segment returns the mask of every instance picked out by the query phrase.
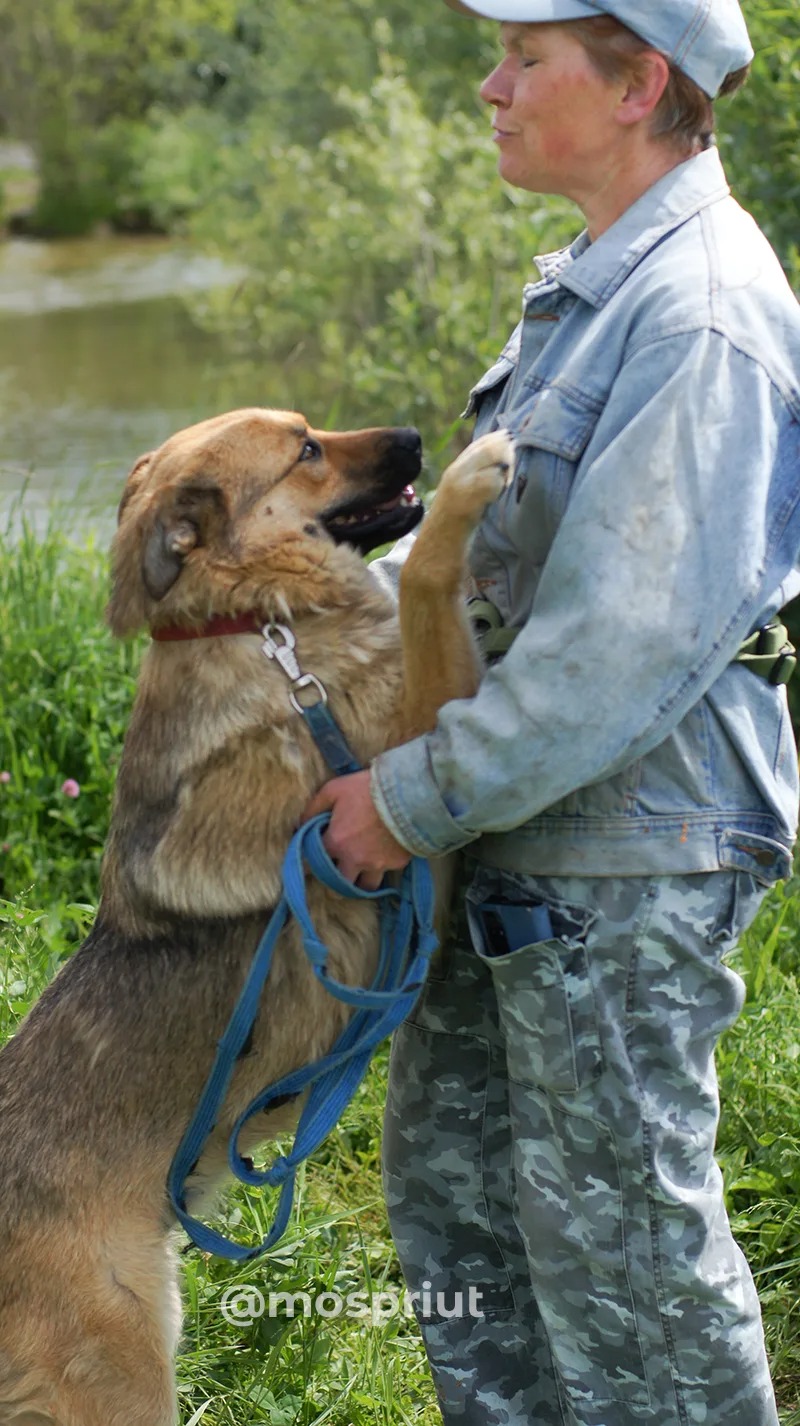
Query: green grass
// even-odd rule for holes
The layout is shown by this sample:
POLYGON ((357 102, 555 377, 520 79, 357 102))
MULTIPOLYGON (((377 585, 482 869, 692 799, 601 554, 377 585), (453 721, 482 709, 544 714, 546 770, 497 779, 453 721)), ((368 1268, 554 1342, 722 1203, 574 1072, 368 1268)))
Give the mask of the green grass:
POLYGON ((742 1017, 722 1041, 717 1060, 724 1109, 717 1149, 725 1178, 727 1203, 734 1231, 751 1265, 759 1292, 776 1386, 785 1426, 800 1424, 800 1102, 797 1063, 800 1053, 800 876, 790 881, 774 889, 732 961, 747 983, 748 997, 742 1017))
MULTIPOLYGON (((379 1324, 345 1317, 327 1321, 318 1315, 292 1319, 283 1312, 241 1329, 226 1323, 219 1310, 224 1290, 237 1283, 257 1285, 264 1294, 306 1292, 313 1299, 323 1292, 402 1290, 400 1271, 392 1247, 380 1194, 378 1127, 385 1088, 386 1054, 378 1060, 338 1130, 300 1178, 293 1222, 278 1248, 256 1266, 238 1268, 192 1251, 184 1256, 188 1307, 186 1339, 179 1370, 187 1420, 208 1400, 206 1420, 220 1423, 271 1422, 307 1426, 328 1420, 336 1426, 397 1426, 405 1422, 433 1426, 440 1420, 415 1324, 399 1314, 379 1324)), ((268 1230, 265 1206, 240 1193, 230 1196, 228 1227, 252 1241, 268 1230)))
MULTIPOLYGON (((54 529, 37 538, 25 529, 15 541, 0 538, 0 771, 10 774, 0 785, 0 1043, 7 1039, 42 987, 83 936, 92 918, 115 764, 131 699, 139 645, 114 645, 102 626, 106 573, 104 554, 92 545, 76 548, 54 529), (81 786, 77 799, 61 791, 68 778, 81 786)), ((440 1419, 415 1323, 400 1315, 375 1324, 352 1318, 266 1316, 250 1325, 230 1325, 221 1312, 223 1293, 238 1284, 254 1284, 264 1293, 400 1289, 401 1281, 380 1194, 379 1134, 386 1075, 386 1052, 379 1057, 340 1126, 300 1178, 291 1228, 277 1249, 255 1267, 238 1268, 191 1248, 183 1254, 186 1318, 179 1372, 183 1426, 241 1426, 266 1422, 278 1426, 403 1426, 434 1426, 440 1419)), ((719 1050, 719 1068, 724 1108, 719 1147, 733 1227, 756 1273, 784 1426, 800 1426, 800 1018, 800 878, 774 890, 735 958, 749 989, 744 1013, 719 1050)), ((221 1223, 248 1242, 266 1234, 274 1203, 240 1191, 227 1198, 221 1223)))
POLYGON ((35 888, 34 904, 50 908, 65 901, 94 901, 115 767, 132 698, 139 650, 135 644, 114 643, 102 624, 107 581, 105 558, 91 542, 79 549, 53 530, 38 538, 23 525, 14 544, 6 536, 0 547, 0 890, 6 898, 35 888), (68 781, 77 782, 81 794, 75 799, 61 790, 68 781))

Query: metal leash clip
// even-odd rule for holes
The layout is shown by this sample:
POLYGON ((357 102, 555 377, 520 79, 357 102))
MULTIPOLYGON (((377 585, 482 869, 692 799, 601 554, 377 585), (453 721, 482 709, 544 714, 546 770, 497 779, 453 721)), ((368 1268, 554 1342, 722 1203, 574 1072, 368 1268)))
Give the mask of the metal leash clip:
POLYGON ((313 704, 327 704, 328 699, 325 687, 315 675, 302 672, 294 651, 296 647, 296 639, 291 629, 281 624, 269 623, 260 630, 264 640, 262 651, 266 657, 277 662, 290 681, 291 687, 289 696, 292 707, 301 714, 313 704), (301 702, 297 695, 300 691, 313 688, 319 697, 311 704, 301 702), (277 642, 277 635, 282 642, 277 642))

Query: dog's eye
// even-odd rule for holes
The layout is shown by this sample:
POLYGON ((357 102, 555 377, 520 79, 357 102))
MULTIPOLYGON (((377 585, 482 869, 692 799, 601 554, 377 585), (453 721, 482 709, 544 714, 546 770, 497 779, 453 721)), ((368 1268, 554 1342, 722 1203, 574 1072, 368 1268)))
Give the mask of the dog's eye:
POLYGON ((319 442, 310 437, 305 439, 299 458, 300 461, 316 460, 322 457, 323 451, 319 442))

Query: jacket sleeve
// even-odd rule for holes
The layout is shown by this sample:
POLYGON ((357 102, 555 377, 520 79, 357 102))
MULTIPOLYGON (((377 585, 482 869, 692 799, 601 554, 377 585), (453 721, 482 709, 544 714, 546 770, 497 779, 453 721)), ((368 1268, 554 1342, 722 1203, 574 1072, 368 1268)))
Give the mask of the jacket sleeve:
POLYGON ((370 572, 377 581, 384 592, 390 594, 396 602, 399 598, 399 584, 403 566, 413 546, 417 531, 413 531, 397 541, 388 554, 370 562, 369 566, 370 572))
POLYGON ((788 571, 777 566, 796 562, 800 449, 797 424, 763 368, 717 332, 705 330, 659 340, 641 349, 623 365, 576 474, 569 503, 544 565, 529 619, 502 663, 489 670, 475 699, 445 704, 434 732, 381 755, 373 765, 372 795, 381 817, 407 849, 428 856, 463 846, 483 832, 517 828, 577 788, 605 779, 663 741, 729 664, 788 571))

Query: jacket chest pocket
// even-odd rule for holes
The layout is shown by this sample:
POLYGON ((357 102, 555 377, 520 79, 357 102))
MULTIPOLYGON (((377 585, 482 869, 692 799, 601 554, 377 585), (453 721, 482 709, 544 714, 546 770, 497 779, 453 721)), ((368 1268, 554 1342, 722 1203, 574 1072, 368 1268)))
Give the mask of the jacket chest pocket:
MULTIPOLYGON (((535 389, 523 388, 508 415, 507 423, 515 439, 517 454, 514 479, 503 500, 502 526, 505 534, 529 570, 541 568, 567 507, 578 467, 595 429, 602 407, 578 394, 550 385, 535 389)), ((514 601, 519 607, 521 590, 514 601)))

